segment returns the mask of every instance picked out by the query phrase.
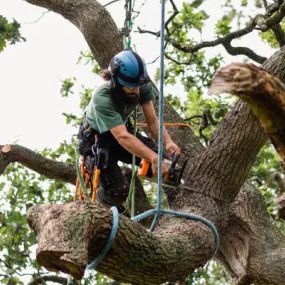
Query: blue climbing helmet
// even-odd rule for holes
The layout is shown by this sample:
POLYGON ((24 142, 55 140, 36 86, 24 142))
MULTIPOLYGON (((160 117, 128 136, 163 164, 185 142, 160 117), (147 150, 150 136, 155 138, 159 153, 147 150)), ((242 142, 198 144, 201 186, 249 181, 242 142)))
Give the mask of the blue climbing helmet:
POLYGON ((112 74, 113 80, 121 85, 129 88, 133 88, 144 84, 150 81, 150 79, 147 73, 146 66, 142 58, 138 54, 131 50, 124 50, 113 57, 110 63, 110 70, 112 74))

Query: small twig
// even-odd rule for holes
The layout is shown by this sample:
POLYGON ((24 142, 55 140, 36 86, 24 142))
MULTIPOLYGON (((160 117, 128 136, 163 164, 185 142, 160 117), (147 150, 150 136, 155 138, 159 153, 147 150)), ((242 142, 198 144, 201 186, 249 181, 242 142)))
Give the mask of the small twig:
POLYGON ((47 10, 45 11, 36 19, 31 22, 26 22, 20 24, 22 25, 32 24, 36 23, 41 20, 44 16, 46 14, 50 12, 51 11, 47 10))
POLYGON ((156 62, 160 57, 160 55, 156 57, 153 61, 146 63, 146 65, 152 64, 156 62))
POLYGON ((182 62, 180 62, 170 56, 169 54, 165 53, 165 57, 170 60, 179 65, 189 65, 191 63, 192 59, 192 53, 190 59, 186 61, 182 62))
POLYGON ((165 23, 165 28, 167 32, 168 35, 169 33, 169 31, 168 26, 172 20, 176 17, 177 14, 179 14, 179 12, 173 0, 170 0, 171 3, 173 8, 173 13, 165 23))
POLYGON ((103 6, 103 7, 107 7, 107 6, 119 1, 121 0, 114 0, 112 1, 111 1, 108 3, 104 5, 103 6))
POLYGON ((148 30, 144 30, 139 27, 138 28, 138 32, 141 33, 148 33, 153 35, 157 37, 160 37, 160 31, 156 32, 155 32, 148 30))

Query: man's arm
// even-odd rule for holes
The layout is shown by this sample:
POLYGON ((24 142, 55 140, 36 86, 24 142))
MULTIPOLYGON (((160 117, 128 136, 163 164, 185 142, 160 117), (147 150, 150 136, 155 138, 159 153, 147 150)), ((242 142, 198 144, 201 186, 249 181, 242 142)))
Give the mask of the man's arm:
MULTIPOLYGON (((159 130, 158 118, 157 118, 153 103, 152 101, 148 101, 142 105, 143 112, 148 126, 149 126, 152 137, 157 141, 158 139, 158 128, 159 130)), ((166 150, 169 154, 175 153, 180 154, 181 152, 180 148, 173 142, 170 136, 165 128, 163 128, 163 142, 165 146, 166 150)))
MULTIPOLYGON (((118 125, 110 130, 112 134, 116 139, 121 146, 122 146, 128 151, 133 154, 150 162, 151 162, 152 166, 152 170, 154 175, 157 175, 157 171, 158 155, 152 150, 145 145, 138 139, 133 135, 127 131, 125 125, 118 125)), ((163 164, 162 167, 162 175, 166 174, 168 171, 167 165, 163 164)))

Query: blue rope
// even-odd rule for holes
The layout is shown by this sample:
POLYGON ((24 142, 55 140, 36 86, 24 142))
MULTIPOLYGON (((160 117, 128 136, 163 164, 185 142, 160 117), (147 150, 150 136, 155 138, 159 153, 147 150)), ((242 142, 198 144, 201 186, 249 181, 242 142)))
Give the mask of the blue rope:
POLYGON ((163 121, 164 99, 164 47, 165 29, 164 25, 165 21, 165 0, 161 0, 161 20, 160 43, 160 90, 158 115, 159 117, 159 122, 158 145, 158 163, 157 198, 157 203, 155 215, 149 231, 153 231, 161 215, 161 211, 162 189, 162 184, 163 180, 162 173, 163 146, 163 125, 164 119, 163 121))
POLYGON ((90 270, 95 270, 100 263, 106 255, 110 249, 116 236, 117 230, 118 232, 119 222, 119 214, 118 210, 114 205, 112 208, 111 206, 112 214, 112 227, 111 232, 109 236, 108 240, 105 246, 98 256, 89 264, 88 263, 87 269, 90 270))
MULTIPOLYGON (((220 241, 218 232, 214 224, 209 220, 201 216, 193 214, 177 211, 161 209, 160 211, 160 215, 170 215, 175 216, 181 218, 185 218, 189 220, 192 220, 200 222, 204 224, 210 228, 213 233, 215 242, 215 251, 214 255, 217 253, 220 245, 220 241)), ((156 209, 152 209, 147 211, 132 218, 132 220, 137 222, 148 217, 153 215, 156 214, 156 209)))
POLYGON ((196 215, 177 211, 167 210, 161 209, 162 199, 162 185, 163 181, 162 172, 163 145, 163 125, 164 95, 164 51, 165 29, 165 0, 161 0, 161 19, 160 42, 160 83, 159 110, 158 114, 159 118, 158 148, 158 169, 157 192, 157 202, 156 209, 152 209, 147 211, 132 218, 133 221, 139 221, 147 217, 155 215, 150 228, 150 232, 154 230, 161 215, 166 214, 184 218, 191 220, 198 221, 208 226, 212 231, 214 236, 215 242, 215 255, 219 248, 220 243, 219 236, 218 232, 214 224, 209 220, 203 217, 196 215))

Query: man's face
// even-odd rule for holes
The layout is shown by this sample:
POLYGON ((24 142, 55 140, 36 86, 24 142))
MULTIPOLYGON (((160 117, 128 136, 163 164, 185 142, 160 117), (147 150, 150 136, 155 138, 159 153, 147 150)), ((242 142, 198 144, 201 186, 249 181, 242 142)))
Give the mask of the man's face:
POLYGON ((138 86, 133 88, 131 88, 123 86, 122 89, 123 92, 126 99, 126 102, 130 104, 137 104, 139 99, 139 88, 138 86))

